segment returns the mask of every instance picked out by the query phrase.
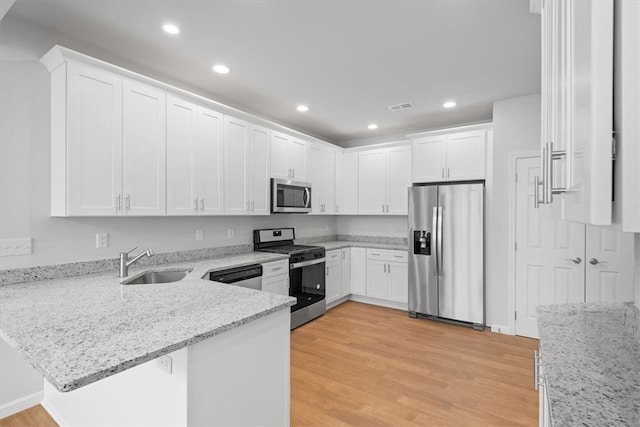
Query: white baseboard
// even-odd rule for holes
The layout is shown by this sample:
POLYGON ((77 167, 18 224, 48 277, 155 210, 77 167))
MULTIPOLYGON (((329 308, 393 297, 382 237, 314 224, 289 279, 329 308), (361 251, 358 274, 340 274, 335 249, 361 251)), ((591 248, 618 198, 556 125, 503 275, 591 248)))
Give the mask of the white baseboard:
POLYGON ((326 304, 326 308, 327 310, 332 308, 349 300, 350 299, 350 295, 348 295, 339 298, 331 302, 326 304))
POLYGON ((4 404, 0 405, 0 419, 4 418, 29 408, 39 404, 43 401, 43 392, 39 391, 34 393, 20 398, 4 404))
POLYGON ((513 331, 507 326, 506 326, 495 324, 491 325, 491 332, 504 334, 507 335, 514 335, 513 331))
POLYGON ((63 419, 55 410, 56 409, 45 400, 43 399, 42 403, 41 404, 49 414, 60 427, 63 427, 69 425, 63 419))
POLYGON ((359 295, 350 294, 349 298, 350 300, 363 303, 385 307, 404 311, 408 311, 408 304, 392 301, 375 298, 359 295))

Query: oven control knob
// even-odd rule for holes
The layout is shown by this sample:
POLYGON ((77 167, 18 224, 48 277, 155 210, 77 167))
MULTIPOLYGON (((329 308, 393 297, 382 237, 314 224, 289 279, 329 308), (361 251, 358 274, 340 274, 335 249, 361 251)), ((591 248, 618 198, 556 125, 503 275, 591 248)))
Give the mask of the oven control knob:
POLYGON ((317 284, 316 287, 318 290, 321 288, 320 284, 317 284))

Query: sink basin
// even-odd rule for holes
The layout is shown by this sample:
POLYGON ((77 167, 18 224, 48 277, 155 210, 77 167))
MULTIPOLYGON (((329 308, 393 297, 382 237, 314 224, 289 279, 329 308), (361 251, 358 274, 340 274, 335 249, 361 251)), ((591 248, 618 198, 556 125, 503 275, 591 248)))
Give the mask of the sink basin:
POLYGON ((184 270, 162 271, 150 271, 143 274, 134 278, 128 280, 122 283, 127 285, 140 284, 146 284, 169 283, 178 281, 184 278, 193 269, 182 269, 184 270))

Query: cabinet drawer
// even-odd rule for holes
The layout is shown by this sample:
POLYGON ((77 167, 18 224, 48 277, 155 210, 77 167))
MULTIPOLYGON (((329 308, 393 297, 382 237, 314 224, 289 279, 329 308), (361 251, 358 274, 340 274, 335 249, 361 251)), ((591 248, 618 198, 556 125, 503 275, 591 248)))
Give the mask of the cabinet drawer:
POLYGON ((287 274, 288 276, 289 270, 289 259, 285 259, 281 260, 262 264, 263 268, 263 279, 266 278, 273 277, 279 275, 287 274))
POLYGON ((326 262, 338 260, 342 259, 341 258, 341 250, 330 250, 332 251, 327 251, 325 256, 326 260, 326 262))
POLYGON ((401 262, 408 262, 408 256, 406 251, 393 250, 371 249, 367 249, 367 259, 376 260, 390 261, 401 262))

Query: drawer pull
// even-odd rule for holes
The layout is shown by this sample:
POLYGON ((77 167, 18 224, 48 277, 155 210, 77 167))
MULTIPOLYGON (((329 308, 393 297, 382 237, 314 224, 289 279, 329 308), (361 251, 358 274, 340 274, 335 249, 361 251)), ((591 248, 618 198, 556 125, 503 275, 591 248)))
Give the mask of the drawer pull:
POLYGON ((283 267, 275 267, 277 268, 272 268, 272 271, 275 271, 282 270, 283 267))

